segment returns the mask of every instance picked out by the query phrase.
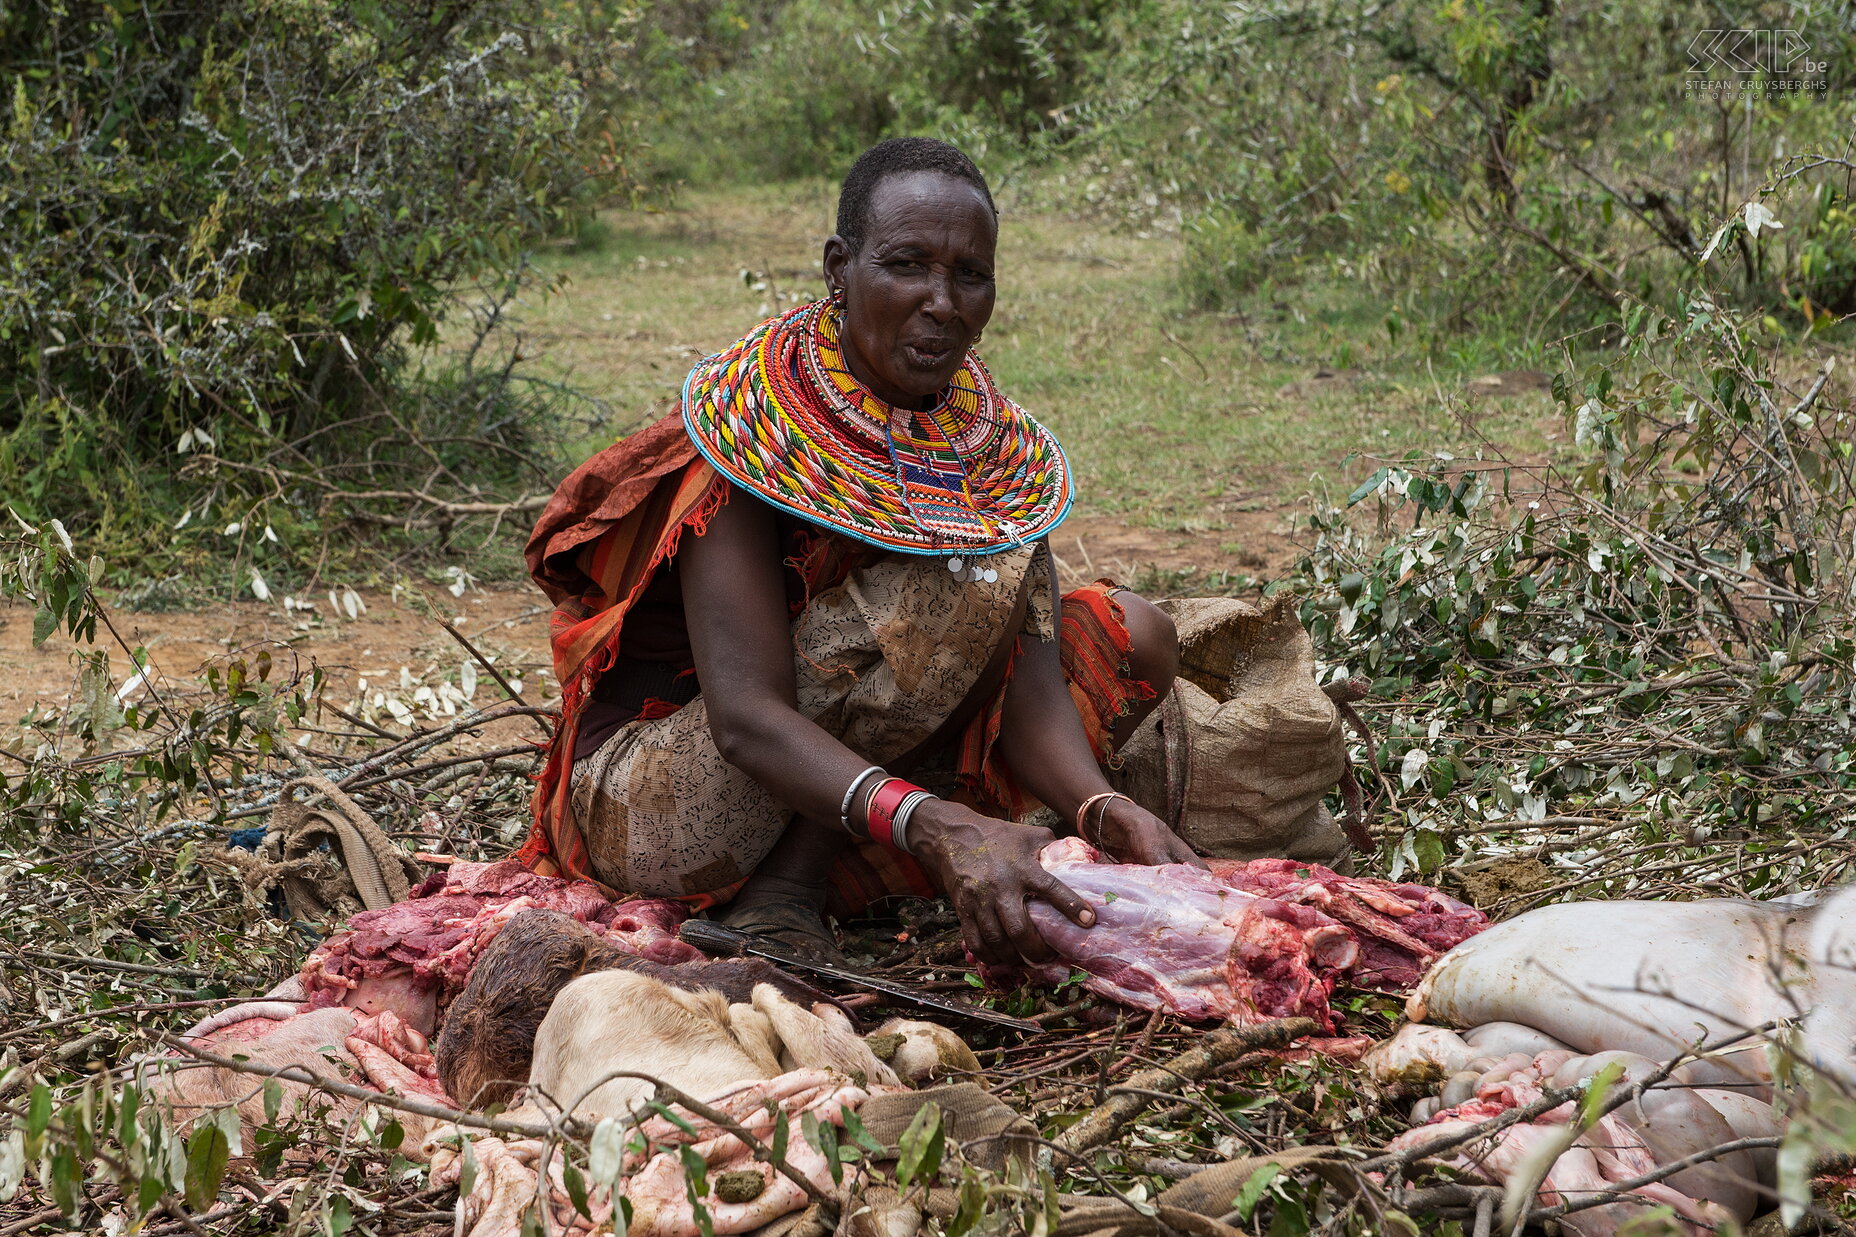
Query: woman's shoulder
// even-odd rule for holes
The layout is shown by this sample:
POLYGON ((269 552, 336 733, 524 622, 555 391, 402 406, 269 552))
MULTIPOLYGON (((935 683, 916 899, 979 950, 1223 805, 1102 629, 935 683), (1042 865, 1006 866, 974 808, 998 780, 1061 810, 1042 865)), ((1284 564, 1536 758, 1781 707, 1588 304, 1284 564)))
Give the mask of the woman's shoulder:
POLYGON ((622 520, 674 476, 684 477, 666 495, 672 508, 683 505, 684 492, 692 502, 706 496, 705 479, 688 471, 697 464, 707 473, 677 413, 672 413, 622 438, 589 458, 563 480, 547 503, 528 542, 526 554, 532 574, 545 589, 570 593, 582 583, 576 574, 560 564, 562 559, 622 520))

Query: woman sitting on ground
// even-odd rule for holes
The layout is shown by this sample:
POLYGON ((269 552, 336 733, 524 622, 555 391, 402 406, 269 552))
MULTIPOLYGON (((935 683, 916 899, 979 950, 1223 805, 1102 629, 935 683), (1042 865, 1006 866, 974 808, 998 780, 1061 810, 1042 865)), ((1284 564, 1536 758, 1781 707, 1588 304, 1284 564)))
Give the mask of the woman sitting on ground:
POLYGON ((823 262, 829 296, 762 323, 735 345, 696 364, 684 384, 680 411, 601 452, 562 483, 527 546, 532 573, 556 605, 553 645, 564 715, 536 797, 537 824, 519 857, 536 871, 592 879, 615 891, 727 905, 726 922, 829 957, 835 948, 820 915, 850 913, 888 895, 949 896, 973 951, 985 961, 1046 960, 1051 955, 1027 915, 1026 901, 1041 898, 1084 927, 1094 918, 1082 900, 1038 864, 1051 831, 1017 822, 1041 803, 1110 855, 1135 863, 1199 862, 1161 820, 1110 788, 1101 766, 1170 689, 1178 653, 1171 621, 1152 605, 1106 581, 1057 597, 1047 538, 1071 507, 1071 472, 1056 438, 1002 395, 972 349, 993 312, 997 210, 975 165, 949 144, 911 137, 872 146, 847 174, 823 262))

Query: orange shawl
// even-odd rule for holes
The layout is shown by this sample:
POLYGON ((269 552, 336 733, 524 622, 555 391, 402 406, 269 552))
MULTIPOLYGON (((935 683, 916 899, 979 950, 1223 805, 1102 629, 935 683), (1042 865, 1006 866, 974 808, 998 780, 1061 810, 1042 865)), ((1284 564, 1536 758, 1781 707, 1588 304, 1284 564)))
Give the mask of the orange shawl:
POLYGON ((524 552, 532 577, 555 605, 550 640, 555 673, 562 690, 561 714, 533 800, 534 825, 515 859, 538 873, 598 882, 590 871, 584 837, 573 815, 569 780, 580 719, 595 684, 617 657, 624 618, 659 566, 673 555, 686 528, 699 535, 729 494, 727 483, 698 454, 676 412, 598 452, 563 481, 542 514, 524 552))

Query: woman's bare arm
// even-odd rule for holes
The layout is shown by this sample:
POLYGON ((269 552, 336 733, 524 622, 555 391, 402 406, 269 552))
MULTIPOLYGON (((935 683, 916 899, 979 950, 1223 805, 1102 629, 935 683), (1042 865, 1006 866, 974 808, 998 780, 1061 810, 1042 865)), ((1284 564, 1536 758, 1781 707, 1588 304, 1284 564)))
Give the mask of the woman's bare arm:
MULTIPOLYGON (((1068 822, 1074 822, 1078 807, 1093 796, 1113 790, 1097 762, 1062 671, 1058 641, 1039 640, 1027 634, 1020 638, 1020 652, 1007 689, 997 749, 1021 785, 1068 822)), ((1204 866, 1192 850, 1157 817, 1123 798, 1090 809, 1090 840, 1098 841, 1115 857, 1144 864, 1189 863, 1204 866)), ((1054 579, 1051 584, 1053 598, 1058 596, 1054 579)))
MULTIPOLYGON (((797 711, 791 636, 776 523, 770 506, 735 491, 700 536, 684 541, 679 558, 688 632, 712 734, 721 755, 805 818, 836 824, 845 788, 871 763, 797 711)), ((970 947, 985 961, 1047 960, 1051 954, 1031 923, 1023 905, 1029 896, 1046 900, 1083 927, 1094 921, 1084 901, 1041 867, 1035 853, 1051 836, 1048 831, 990 819, 942 799, 919 807, 909 829, 915 855, 956 905, 970 947)))

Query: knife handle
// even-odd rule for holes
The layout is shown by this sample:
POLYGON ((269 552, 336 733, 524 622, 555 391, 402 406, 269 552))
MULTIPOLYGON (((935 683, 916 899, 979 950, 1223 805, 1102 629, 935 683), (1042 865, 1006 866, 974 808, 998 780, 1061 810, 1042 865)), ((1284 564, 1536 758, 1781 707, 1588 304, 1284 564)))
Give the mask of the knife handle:
POLYGON ((685 921, 678 930, 679 939, 709 954, 736 957, 742 956, 751 940, 747 933, 714 920, 693 918, 685 921))

